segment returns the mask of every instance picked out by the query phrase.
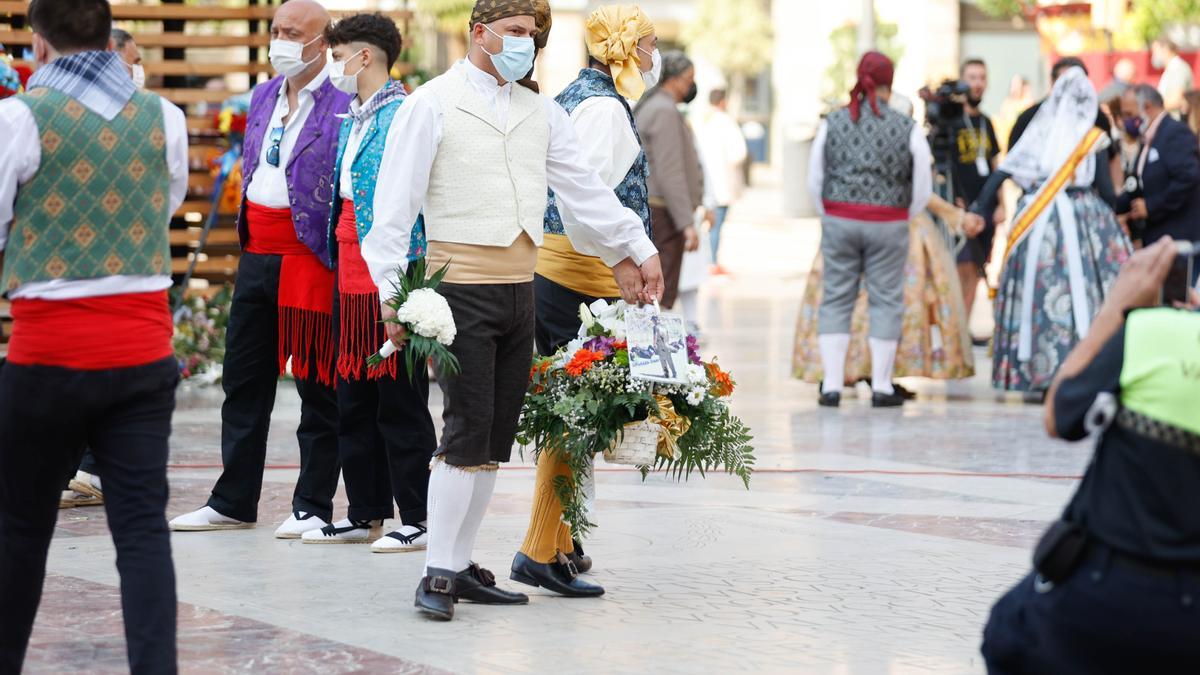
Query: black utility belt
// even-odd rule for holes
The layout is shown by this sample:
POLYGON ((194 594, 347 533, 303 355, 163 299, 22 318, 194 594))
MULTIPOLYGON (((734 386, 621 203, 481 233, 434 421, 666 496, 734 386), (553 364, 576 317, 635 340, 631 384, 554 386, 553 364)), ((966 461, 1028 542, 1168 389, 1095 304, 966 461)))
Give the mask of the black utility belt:
POLYGON ((1200 455, 1200 435, 1174 425, 1159 421, 1124 407, 1117 412, 1115 422, 1121 428, 1146 438, 1195 453, 1200 455))
POLYGON ((1181 574, 1200 577, 1200 562, 1160 560, 1131 555, 1113 548, 1094 539, 1079 525, 1060 519, 1049 527, 1035 548, 1034 555, 1034 567, 1043 579, 1059 584, 1067 580, 1081 563, 1089 550, 1096 548, 1106 550, 1113 564, 1150 576, 1173 576, 1181 574))

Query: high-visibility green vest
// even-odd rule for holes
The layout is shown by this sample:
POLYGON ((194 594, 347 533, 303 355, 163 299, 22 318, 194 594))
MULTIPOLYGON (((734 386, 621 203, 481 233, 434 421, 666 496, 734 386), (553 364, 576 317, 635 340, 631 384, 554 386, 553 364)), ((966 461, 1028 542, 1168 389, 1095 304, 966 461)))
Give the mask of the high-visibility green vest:
POLYGON ((1164 308, 1137 310, 1130 314, 1125 329, 1124 361, 1120 380, 1121 402, 1124 407, 1158 421, 1172 425, 1200 435, 1200 313, 1164 308))

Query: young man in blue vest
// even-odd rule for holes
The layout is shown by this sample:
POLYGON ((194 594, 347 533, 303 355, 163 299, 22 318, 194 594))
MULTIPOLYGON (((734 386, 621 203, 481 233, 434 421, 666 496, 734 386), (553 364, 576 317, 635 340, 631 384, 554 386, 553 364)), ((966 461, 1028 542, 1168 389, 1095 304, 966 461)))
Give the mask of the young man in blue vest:
POLYGON ((25 94, 0 102, 0 247, 4 252, 1 288, 12 302, 14 325, 8 360, 0 372, 0 673, 20 672, 43 587, 47 554, 55 523, 60 489, 89 446, 105 479, 105 506, 116 549, 130 670, 135 673, 175 672, 176 593, 165 510, 168 496, 166 468, 178 366, 174 358, 167 290, 171 285, 168 224, 186 194, 188 173, 186 124, 182 111, 154 94, 138 91, 118 56, 106 50, 112 18, 107 0, 33 0, 28 10, 38 68, 25 94))
POLYGON ((1177 256, 1176 243, 1168 236, 1135 254, 1122 270, 1088 332, 1063 363, 1049 391, 1044 419, 1050 436, 1077 441, 1092 436, 1098 444, 1086 474, 1059 521, 1050 527, 1034 552, 1034 570, 996 602, 984 632, 982 651, 990 673, 1193 673, 1200 660, 1200 536, 1200 314, 1195 290, 1187 307, 1159 307, 1163 286, 1177 256))
MULTIPOLYGON (((436 446, 436 433, 428 407, 428 376, 424 367, 410 374, 401 355, 394 355, 378 368, 367 368, 367 360, 386 339, 381 322, 379 292, 362 258, 359 241, 371 230, 378 169, 387 150, 388 130, 406 95, 402 84, 389 76, 401 48, 401 36, 393 21, 379 14, 361 14, 341 19, 325 33, 332 50, 331 83, 341 91, 356 95, 341 125, 334 182, 339 195, 334 200, 329 227, 329 248, 338 274, 334 318, 338 348, 337 377, 339 455, 349 503, 347 518, 302 535, 304 543, 372 543, 373 552, 421 551, 426 546, 426 504, 430 459, 436 446), (402 526, 380 539, 381 521, 394 517, 393 498, 398 507, 402 526)), ((413 229, 405 262, 412 263, 425 255, 424 228, 419 222, 413 229)))

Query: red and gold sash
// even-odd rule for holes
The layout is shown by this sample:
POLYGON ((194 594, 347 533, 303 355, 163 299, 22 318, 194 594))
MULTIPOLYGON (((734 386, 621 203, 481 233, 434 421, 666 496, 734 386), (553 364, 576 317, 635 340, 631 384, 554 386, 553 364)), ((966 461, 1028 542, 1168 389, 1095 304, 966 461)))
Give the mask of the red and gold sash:
POLYGON ((1095 151, 1097 143, 1104 138, 1104 131, 1096 126, 1089 130, 1064 163, 1039 190, 1026 206, 1014 219, 1008 235, 1005 253, 1005 260, 1011 251, 1029 232, 1034 224, 1074 175, 1080 163, 1095 151))

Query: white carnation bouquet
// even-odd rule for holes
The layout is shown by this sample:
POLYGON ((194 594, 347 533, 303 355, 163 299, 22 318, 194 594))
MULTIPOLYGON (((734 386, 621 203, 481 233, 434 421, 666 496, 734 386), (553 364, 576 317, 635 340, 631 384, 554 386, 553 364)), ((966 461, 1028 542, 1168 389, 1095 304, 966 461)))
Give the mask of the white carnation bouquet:
MULTIPOLYGON (((397 312, 395 318, 385 320, 403 326, 407 334, 403 351, 410 378, 432 358, 440 376, 457 375, 460 371, 460 364, 448 347, 452 345, 457 335, 456 325, 450 308, 445 298, 436 292, 449 267, 449 263, 427 278, 425 258, 421 258, 414 264, 410 274, 399 274, 399 284, 393 284, 395 293, 385 304, 397 312)), ((376 367, 401 348, 389 339, 378 352, 368 358, 368 367, 376 367)))

